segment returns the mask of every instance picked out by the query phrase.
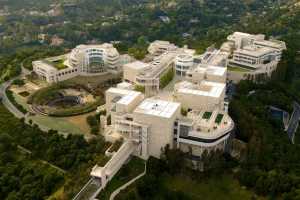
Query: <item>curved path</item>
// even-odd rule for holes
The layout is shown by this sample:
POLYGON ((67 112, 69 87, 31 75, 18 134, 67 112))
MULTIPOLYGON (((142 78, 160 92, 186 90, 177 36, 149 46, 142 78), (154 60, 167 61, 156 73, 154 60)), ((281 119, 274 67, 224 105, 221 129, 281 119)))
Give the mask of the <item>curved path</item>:
POLYGON ((11 103, 6 94, 6 89, 11 85, 13 81, 17 79, 22 78, 31 73, 28 69, 24 68, 23 63, 22 61, 21 65, 21 69, 22 71, 20 75, 9 80, 1 84, 0 85, 0 97, 2 98, 2 102, 5 107, 13 114, 18 118, 25 118, 26 116, 21 112, 11 103))
POLYGON ((114 199, 121 191, 125 189, 130 185, 136 181, 141 178, 146 174, 147 168, 147 163, 145 163, 145 168, 143 173, 134 178, 123 185, 117 189, 111 194, 110 199, 110 200, 114 200, 114 199))
POLYGON ((13 79, 3 83, 0 86, 0 97, 2 98, 2 102, 5 107, 13 114, 16 116, 14 117, 21 118, 25 118, 26 115, 25 115, 21 112, 11 103, 6 94, 6 89, 10 86, 13 81, 14 80, 18 78, 19 77, 17 77, 13 79))
MULTIPOLYGON (((0 96, 2 104, 17 118, 22 119, 20 118, 24 118, 26 123, 29 124, 28 118, 28 114, 24 114, 21 112, 11 103, 6 94, 6 89, 11 85, 14 80, 22 77, 23 74, 23 76, 27 73, 25 73, 1 84, 0 85, 0 96)), ((42 131, 47 132, 52 129, 50 129, 50 128, 40 124, 37 124, 42 131)), ((58 133, 66 137, 70 133, 61 132, 63 131, 58 131, 58 133)))

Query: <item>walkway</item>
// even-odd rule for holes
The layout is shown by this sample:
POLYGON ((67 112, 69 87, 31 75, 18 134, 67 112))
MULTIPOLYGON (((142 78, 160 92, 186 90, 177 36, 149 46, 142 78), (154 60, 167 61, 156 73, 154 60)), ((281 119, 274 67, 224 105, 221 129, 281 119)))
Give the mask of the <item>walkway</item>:
MULTIPOLYGON (((17 118, 19 119, 24 118, 26 123, 30 125, 29 120, 30 120, 29 113, 25 114, 24 114, 17 109, 11 102, 7 96, 6 93, 7 88, 11 85, 14 80, 23 76, 25 75, 21 75, 19 76, 14 78, 8 81, 1 84, 0 85, 0 96, 2 100, 2 104, 17 118)), ((33 123, 37 124, 42 131, 47 132, 52 129, 44 125, 43 125, 36 122, 33 123)), ((65 137, 66 137, 71 133, 60 131, 58 131, 59 134, 64 136, 65 137)), ((85 139, 89 139, 92 137, 85 135, 85 139)))
POLYGON ((94 200, 101 191, 101 190, 105 188, 106 185, 114 176, 120 169, 123 165, 129 158, 133 152, 136 147, 135 146, 132 141, 126 141, 114 155, 106 164, 103 168, 97 165, 92 169, 91 175, 92 177, 79 192, 73 199, 74 200, 94 200))
POLYGON ((95 200, 93 199, 97 196, 94 194, 98 194, 99 193, 98 191, 102 189, 101 185, 101 181, 100 180, 93 177, 85 184, 85 185, 80 191, 72 200, 95 200))
MULTIPOLYGON (((46 165, 48 165, 53 168, 62 173, 65 174, 67 173, 67 171, 53 164, 52 164, 45 160, 39 159, 37 159, 37 160, 46 165)), ((32 151, 29 151, 31 150, 25 148, 25 147, 18 145, 17 144, 17 148, 21 151, 25 153, 30 155, 31 153, 32 155, 32 151)))
POLYGON ((111 194, 110 199, 110 200, 114 200, 114 199, 121 191, 125 189, 130 185, 136 181, 141 178, 146 174, 147 168, 147 163, 145 163, 145 168, 143 173, 134 178, 123 185, 117 189, 111 194))
POLYGON ((294 145, 295 132, 296 133, 299 123, 300 117, 300 105, 296 102, 294 102, 294 106, 293 104, 294 109, 293 113, 289 122, 288 128, 287 131, 289 138, 294 145))

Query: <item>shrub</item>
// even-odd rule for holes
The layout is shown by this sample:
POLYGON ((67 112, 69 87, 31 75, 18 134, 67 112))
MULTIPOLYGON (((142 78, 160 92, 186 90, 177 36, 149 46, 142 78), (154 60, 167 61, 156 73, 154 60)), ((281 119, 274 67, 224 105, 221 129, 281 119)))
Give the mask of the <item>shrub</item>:
POLYGON ((9 100, 18 110, 24 114, 28 113, 27 112, 27 110, 21 105, 17 102, 16 101, 14 95, 13 97, 13 92, 7 89, 5 92, 6 92, 6 95, 9 100))
POLYGON ((25 85, 25 84, 24 80, 20 79, 16 79, 11 83, 14 85, 21 86, 25 85))
POLYGON ((96 135, 99 133, 99 127, 98 126, 94 126, 92 127, 91 128, 91 134, 96 135))
POLYGON ((181 113, 183 116, 187 116, 188 111, 186 109, 182 108, 181 109, 181 113))
POLYGON ((107 118, 107 125, 111 125, 111 116, 110 114, 107 118))
POLYGON ((164 76, 161 76, 160 81, 160 88, 162 89, 168 85, 173 79, 174 75, 174 69, 173 68, 169 69, 165 74, 162 75, 164 76))
POLYGON ((134 90, 142 93, 145 93, 145 87, 141 85, 135 85, 134 90))
POLYGON ((95 102, 84 105, 81 105, 65 109, 59 109, 52 111, 49 113, 47 114, 50 116, 61 117, 74 116, 76 115, 88 113, 96 110, 98 106, 102 105, 103 104, 103 100, 101 99, 99 99, 95 102))
POLYGON ((91 115, 87 117, 87 123, 91 126, 97 126, 99 122, 98 121, 96 117, 96 116, 91 115))

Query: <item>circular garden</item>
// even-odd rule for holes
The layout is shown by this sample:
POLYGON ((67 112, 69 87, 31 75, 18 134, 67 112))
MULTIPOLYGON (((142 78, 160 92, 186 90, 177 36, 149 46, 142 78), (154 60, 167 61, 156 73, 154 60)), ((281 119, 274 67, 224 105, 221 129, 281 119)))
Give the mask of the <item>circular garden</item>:
POLYGON ((99 96, 95 95, 90 89, 83 85, 73 84, 60 83, 44 88, 37 91, 28 98, 28 104, 31 104, 32 110, 40 114, 58 117, 62 117, 78 115, 90 112, 96 110, 98 106, 104 104, 103 95, 99 96))

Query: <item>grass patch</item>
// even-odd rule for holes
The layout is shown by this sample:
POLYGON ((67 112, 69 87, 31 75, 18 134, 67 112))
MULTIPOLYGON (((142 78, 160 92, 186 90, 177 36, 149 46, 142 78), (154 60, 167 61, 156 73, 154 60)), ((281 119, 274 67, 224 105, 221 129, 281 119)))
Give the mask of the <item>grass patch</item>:
POLYGON ((173 80, 174 76, 174 71, 173 67, 171 68, 164 74, 160 77, 160 81, 159 85, 160 89, 163 89, 164 88, 173 80))
POLYGON ((216 123, 220 124, 224 116, 223 114, 218 114, 215 120, 215 124, 216 123))
POLYGON ((250 70, 236 66, 229 66, 227 67, 228 71, 241 72, 250 72, 250 70))
POLYGON ((23 97, 27 97, 31 94, 29 92, 25 91, 18 93, 18 94, 23 97))
MULTIPOLYGON (((90 89, 84 86, 85 85, 81 85, 70 83, 60 83, 44 88, 43 88, 37 91, 28 98, 28 104, 39 105, 43 106, 44 105, 45 105, 49 102, 61 97, 60 90, 67 89, 72 89, 70 88, 84 90, 90 93, 91 93, 90 89)), ((53 110, 47 111, 48 116, 61 117, 65 117, 88 113, 96 110, 98 106, 103 105, 104 101, 102 96, 98 96, 94 102, 84 104, 75 106, 68 108, 61 108, 63 109, 58 108, 53 110)))
POLYGON ((65 60, 64 59, 60 59, 62 60, 59 60, 51 62, 56 69, 61 70, 68 68, 66 65, 64 65, 65 60))
POLYGON ((85 135, 89 133, 85 133, 82 129, 81 131, 81 127, 77 125, 77 126, 62 118, 58 118, 45 116, 40 115, 36 115, 34 116, 30 116, 29 120, 30 119, 35 123, 41 126, 47 127, 51 129, 66 133, 68 133, 80 135, 85 135))
POLYGON ((135 85, 134 88, 134 90, 142 93, 145 93, 145 87, 141 85, 135 85))
POLYGON ((127 182, 134 178, 140 174, 144 171, 144 165, 145 165, 144 161, 136 157, 133 157, 129 162, 128 164, 124 165, 111 181, 108 184, 104 190, 99 194, 98 199, 104 200, 108 200, 112 192, 127 182))
POLYGON ((51 116, 58 117, 62 117, 75 116, 81 114, 85 114, 96 110, 98 106, 100 106, 104 104, 103 100, 102 98, 98 98, 95 102, 86 104, 84 105, 80 105, 65 109, 57 109, 48 113, 50 117, 51 116))
POLYGON ((18 110, 24 114, 28 113, 27 112, 27 110, 21 105, 17 102, 14 96, 12 91, 8 89, 4 92, 6 92, 6 95, 9 100, 18 110))
POLYGON ((210 118, 212 114, 212 112, 205 112, 202 117, 204 119, 208 119, 206 120, 210 119, 210 118))

